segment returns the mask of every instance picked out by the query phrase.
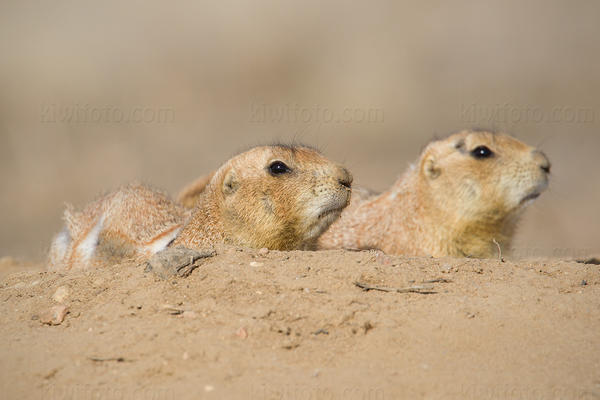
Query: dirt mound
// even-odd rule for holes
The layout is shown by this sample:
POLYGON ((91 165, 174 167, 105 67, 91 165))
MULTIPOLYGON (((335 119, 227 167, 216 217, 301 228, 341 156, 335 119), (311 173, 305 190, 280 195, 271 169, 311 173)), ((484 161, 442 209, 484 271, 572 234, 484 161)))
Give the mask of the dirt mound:
MULTIPOLYGON (((164 281, 145 271, 143 265, 117 265, 108 269, 69 274, 32 271, 12 273, 0 283, 0 336, 1 346, 0 383, 7 398, 147 399, 212 398, 300 399, 491 398, 595 398, 600 395, 600 314, 600 266, 555 259, 509 262, 486 260, 391 257, 378 252, 269 252, 265 255, 253 250, 228 249, 209 259, 188 277, 164 281), (54 326, 46 317, 48 310, 63 303, 69 312, 54 326), (408 288, 418 293, 393 291, 408 288), (368 291, 356 286, 378 287, 368 291)), ((5 260, 1 270, 8 270, 9 260, 5 260)), ((23 267, 13 261, 11 268, 23 267)))

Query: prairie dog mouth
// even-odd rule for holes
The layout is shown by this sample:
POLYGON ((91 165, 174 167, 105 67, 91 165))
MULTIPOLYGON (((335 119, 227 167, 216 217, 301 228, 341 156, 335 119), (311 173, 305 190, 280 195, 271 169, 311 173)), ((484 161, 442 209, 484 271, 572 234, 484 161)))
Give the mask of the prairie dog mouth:
POLYGON ((334 214, 338 214, 341 213, 344 207, 345 206, 339 206, 335 207, 329 208, 328 209, 324 211, 319 214, 318 219, 322 219, 328 216, 330 216, 334 214))
POLYGON ((338 193, 329 197, 326 202, 322 203, 317 211, 318 211, 318 215, 317 219, 321 220, 328 217, 336 217, 349 205, 350 201, 350 192, 344 191, 342 196, 338 193))
POLYGON ((530 189, 529 193, 522 198, 519 203, 519 205, 522 205, 529 204, 539 197, 547 188, 548 186, 548 180, 544 179, 535 186, 530 189))
POLYGON ((345 203, 339 204, 332 204, 325 207, 321 210, 314 220, 314 215, 309 219, 310 223, 310 228, 308 229, 307 238, 315 238, 322 234, 341 214, 345 207, 345 203))
POLYGON ((529 201, 531 201, 537 199, 541 194, 541 192, 533 192, 533 193, 526 195, 522 200, 521 198, 520 204, 523 204, 529 201))

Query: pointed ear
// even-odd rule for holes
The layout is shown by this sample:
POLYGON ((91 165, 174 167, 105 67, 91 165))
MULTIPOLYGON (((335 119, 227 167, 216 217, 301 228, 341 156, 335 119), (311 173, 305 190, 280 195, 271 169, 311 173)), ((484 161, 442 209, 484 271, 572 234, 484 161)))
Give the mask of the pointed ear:
POLYGON ((432 180, 437 178, 441 174, 441 170, 437 164, 435 156, 432 154, 428 154, 423 158, 421 165, 421 170, 424 176, 432 180))
POLYGON ((236 174, 233 168, 227 172, 223 181, 222 188, 222 192, 226 195, 230 195, 236 192, 239 187, 239 182, 237 178, 236 174))
POLYGON ((193 208, 196 202, 200 196, 205 190, 215 173, 215 171, 199 178, 195 181, 185 187, 181 190, 177 196, 176 200, 180 203, 187 208, 193 208))

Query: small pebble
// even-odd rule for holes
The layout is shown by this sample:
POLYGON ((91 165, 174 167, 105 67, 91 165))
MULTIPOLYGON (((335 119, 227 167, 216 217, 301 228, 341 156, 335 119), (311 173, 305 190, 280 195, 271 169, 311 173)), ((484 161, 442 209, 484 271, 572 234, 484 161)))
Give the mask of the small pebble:
POLYGON ((269 249, 267 248, 262 248, 258 250, 258 254, 263 256, 268 254, 269 253, 269 249))
POLYGON ((67 286, 61 286, 56 289, 56 290, 52 296, 52 300, 53 300, 58 303, 63 303, 66 298, 67 298, 69 294, 69 290, 67 286))
POLYGON ((193 311, 184 311, 182 314, 183 317, 189 319, 194 319, 198 317, 197 313, 193 311))
POLYGON ((52 307, 48 310, 40 315, 40 321, 42 324, 55 325, 59 325, 63 322, 66 315, 68 311, 67 307, 63 305, 58 305, 52 307))
POLYGON ((183 361, 184 360, 188 360, 189 358, 189 356, 188 352, 184 352, 182 356, 183 361))
POLYGON ((184 312, 185 311, 180 308, 170 304, 164 304, 161 306, 161 310, 171 315, 180 315, 184 313, 184 312))
POLYGON ((18 283, 8 288, 11 289, 20 289, 26 286, 27 285, 23 282, 18 282, 18 283))
POLYGON ((248 334, 245 328, 244 327, 241 327, 236 331, 236 335, 242 339, 246 339, 248 336, 248 334))
POLYGON ((214 391, 214 386, 210 385, 205 385, 204 387, 204 391, 206 392, 210 392, 214 391))
POLYGON ((375 260, 381 265, 391 265, 392 263, 392 258, 384 253, 382 252, 377 252, 375 256, 375 260))
POLYGON ((105 283, 105 279, 104 279, 100 277, 98 278, 96 278, 92 283, 92 284, 94 287, 98 287, 102 286, 105 283))
POLYGON ((250 262, 250 266, 253 267, 258 267, 263 266, 263 263, 254 261, 252 262, 250 262))

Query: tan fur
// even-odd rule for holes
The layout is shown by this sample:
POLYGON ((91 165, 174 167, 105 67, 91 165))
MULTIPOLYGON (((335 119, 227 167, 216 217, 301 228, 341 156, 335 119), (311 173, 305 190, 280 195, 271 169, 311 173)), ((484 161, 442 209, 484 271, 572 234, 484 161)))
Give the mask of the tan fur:
POLYGON ((167 194, 137 183, 125 186, 87 205, 82 211, 77 212, 69 205, 64 215, 65 226, 62 232, 55 237, 51 245, 48 265, 51 270, 69 269, 74 266, 92 266, 100 262, 140 256, 148 256, 154 253, 153 246, 170 233, 174 235, 177 229, 181 229, 191 212, 174 203, 167 194))
POLYGON ((352 177, 346 169, 322 157, 317 151, 304 147, 265 146, 256 148, 232 158, 216 172, 198 199, 195 207, 190 210, 176 203, 163 193, 139 184, 128 185, 91 203, 80 212, 74 212, 70 206, 65 212, 65 229, 54 238, 49 255, 49 268, 55 270, 82 268, 130 259, 144 259, 169 246, 183 245, 193 249, 204 249, 220 243, 252 247, 264 247, 281 250, 307 248, 314 248, 318 237, 334 221, 349 202, 352 177), (269 173, 268 166, 278 159, 291 168, 289 173, 274 175, 269 173))
POLYGON ((475 131, 462 131, 443 140, 432 142, 425 148, 416 164, 412 165, 390 189, 379 195, 366 193, 360 197, 356 195, 362 192, 357 188, 351 204, 342 215, 319 240, 319 247, 325 249, 337 248, 380 249, 391 254, 446 256, 461 256, 487 258, 497 256, 496 240, 504 250, 509 248, 520 215, 525 206, 529 203, 547 187, 548 181, 549 161, 543 153, 507 135, 475 131), (475 159, 469 152, 480 145, 485 145, 495 153, 491 158, 475 159))

